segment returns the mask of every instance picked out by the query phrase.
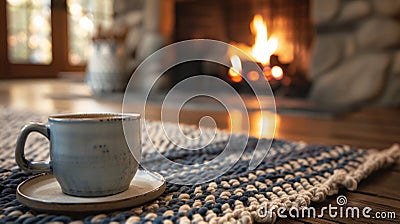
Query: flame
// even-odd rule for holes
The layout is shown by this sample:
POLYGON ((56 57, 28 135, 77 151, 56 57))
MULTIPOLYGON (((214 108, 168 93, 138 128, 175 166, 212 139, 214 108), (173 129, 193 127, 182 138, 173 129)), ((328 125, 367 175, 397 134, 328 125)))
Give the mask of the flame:
POLYGON ((263 68, 263 73, 266 80, 271 80, 271 75, 272 77, 271 72, 271 68, 268 66, 267 66, 263 68))
MULTIPOLYGON (((270 80, 273 78, 276 80, 280 80, 283 78, 284 72, 281 67, 278 66, 270 67, 270 58, 272 54, 277 54, 286 60, 293 60, 293 55, 289 52, 291 52, 288 47, 284 46, 285 40, 278 31, 269 37, 266 23, 260 14, 256 14, 250 24, 251 31, 254 36, 254 44, 251 46, 241 43, 230 43, 236 47, 229 48, 227 53, 230 58, 232 66, 229 70, 229 76, 233 82, 238 82, 242 81, 242 68, 241 59, 237 56, 241 54, 240 50, 251 56, 254 60, 263 65, 263 75, 266 80, 270 80), (279 36, 279 42, 277 41, 279 36)), ((247 78, 252 81, 260 80, 260 74, 251 72, 247 72, 247 78)))
POLYGON ((228 73, 231 78, 232 81, 235 82, 240 82, 242 79, 241 75, 242 69, 242 64, 240 58, 236 55, 234 55, 230 58, 232 66, 229 70, 228 73))
POLYGON ((271 75, 277 80, 281 80, 283 77, 283 72, 282 68, 278 66, 273 66, 275 67, 272 67, 271 71, 271 75))
POLYGON ((252 32, 255 36, 255 42, 251 50, 251 55, 259 62, 264 65, 264 66, 269 64, 270 56, 277 50, 278 46, 278 39, 275 37, 268 38, 267 26, 261 15, 258 14, 254 16, 253 20, 250 25, 251 30, 252 32))

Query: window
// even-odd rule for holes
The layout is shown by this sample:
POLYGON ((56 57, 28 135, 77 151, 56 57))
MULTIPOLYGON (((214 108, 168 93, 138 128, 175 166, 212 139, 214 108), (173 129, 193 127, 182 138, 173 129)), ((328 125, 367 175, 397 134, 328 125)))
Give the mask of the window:
POLYGON ((7 32, 8 54, 8 58, 11 63, 49 64, 52 62, 51 25, 51 19, 50 0, 37 0, 33 1, 13 0, 7 0, 7 32))
POLYGON ((60 71, 83 71, 86 63, 88 48, 91 42, 92 35, 101 27, 111 27, 113 20, 113 0, 5 0, 0 2, 0 77, 55 77, 60 71))
POLYGON ((87 47, 90 43, 90 38, 98 27, 109 27, 112 25, 113 17, 113 0, 68 0, 68 37, 69 43, 68 56, 68 60, 71 65, 82 65, 86 63, 87 55, 87 47))

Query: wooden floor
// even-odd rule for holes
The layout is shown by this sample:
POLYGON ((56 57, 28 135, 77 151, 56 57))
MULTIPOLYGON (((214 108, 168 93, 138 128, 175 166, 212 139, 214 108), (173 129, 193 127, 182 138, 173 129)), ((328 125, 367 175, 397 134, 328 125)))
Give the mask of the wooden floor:
MULTIPOLYGON (((400 109, 369 108, 349 113, 330 119, 293 114, 277 115, 275 137, 287 140, 321 144, 347 144, 367 149, 384 149, 395 143, 400 143, 400 109)), ((60 112, 97 112, 104 111, 117 112, 121 111, 122 94, 115 94, 93 98, 88 87, 82 83, 74 81, 42 80, 0 80, 0 106, 4 106, 27 111, 49 114, 60 112)), ((340 192, 348 198, 348 206, 355 206, 361 208, 368 206, 372 208, 370 215, 374 215, 376 211, 396 213, 396 219, 369 219, 331 218, 327 215, 319 219, 289 220, 293 223, 332 223, 336 222, 351 223, 383 223, 390 222, 399 223, 400 219, 400 161, 395 165, 375 173, 369 178, 361 182, 357 190, 353 192, 346 191, 340 192)), ((218 128, 231 130, 236 132, 241 130, 241 125, 232 125, 231 119, 240 120, 247 120, 240 114, 228 116, 227 112, 219 110, 205 109, 199 108, 193 109, 183 109, 179 115, 181 123, 197 125, 201 117, 210 116, 214 118, 218 128)), ((248 115, 250 126, 250 134, 259 137, 271 137, 274 128, 267 125, 272 115, 261 115, 255 110, 248 115), (261 126, 265 129, 260 131, 261 126)), ((160 120, 160 106, 155 103, 149 103, 145 119, 160 120)), ((336 205, 336 197, 330 197, 323 203, 313 204, 317 209, 329 204, 336 205)), ((132 104, 128 106, 131 111, 140 111, 142 105, 132 104)), ((167 121, 173 121, 173 117, 167 117, 167 121)), ((288 222, 288 220, 280 220, 280 222, 288 222)))

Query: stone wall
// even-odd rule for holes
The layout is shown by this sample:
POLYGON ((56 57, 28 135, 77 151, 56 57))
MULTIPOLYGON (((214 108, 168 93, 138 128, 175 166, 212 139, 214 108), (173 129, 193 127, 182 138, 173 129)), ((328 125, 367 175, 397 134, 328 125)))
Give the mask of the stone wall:
POLYGON ((378 105, 389 106, 400 106, 400 0, 313 0, 312 5, 312 15, 316 31, 315 43, 313 51, 310 75, 313 84, 310 94, 310 98, 319 104, 332 109, 347 109, 362 106, 378 105))

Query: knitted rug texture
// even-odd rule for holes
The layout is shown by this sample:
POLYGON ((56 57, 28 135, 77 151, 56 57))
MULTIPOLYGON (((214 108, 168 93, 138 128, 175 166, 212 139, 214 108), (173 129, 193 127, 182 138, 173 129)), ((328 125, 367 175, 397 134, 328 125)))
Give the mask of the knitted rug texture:
MULTIPOLYGON (((372 150, 364 150, 344 145, 310 145, 303 143, 274 140, 268 154, 260 165, 254 170, 249 170, 248 166, 255 144, 260 141, 261 146, 265 140, 252 138, 248 141, 246 149, 239 161, 227 172, 214 180, 205 183, 192 186, 177 185, 169 182, 165 192, 157 199, 140 206, 107 213, 92 214, 82 218, 73 217, 66 214, 62 215, 48 214, 32 210, 19 202, 16 198, 16 188, 20 183, 33 175, 21 171, 16 164, 14 158, 15 142, 21 128, 30 121, 47 123, 47 116, 34 115, 30 113, 0 108, 0 223, 45 223, 49 222, 74 223, 108 223, 112 222, 135 223, 144 223, 149 222, 160 223, 191 222, 195 223, 206 222, 213 223, 240 222, 244 223, 261 222, 276 222, 277 216, 274 212, 266 216, 260 216, 258 212, 260 208, 270 207, 299 208, 309 206, 311 202, 321 202, 328 196, 337 194, 340 188, 355 190, 359 182, 374 171, 388 166, 396 162, 400 156, 400 147, 396 144, 390 148, 382 151, 372 150)), ((223 150, 227 140, 230 136, 226 133, 218 131, 213 141, 205 147, 198 150, 185 150, 181 149, 160 134, 162 130, 160 122, 149 122, 147 126, 151 135, 156 137, 154 143, 165 156, 174 161, 185 164, 199 164, 211 160, 223 150)), ((26 157, 36 161, 49 159, 48 140, 38 135, 31 135, 27 143, 26 157)), ((143 140, 143 161, 147 166, 154 166, 155 170, 164 175, 172 171, 173 167, 164 167, 157 162, 157 155, 150 151, 149 141, 143 140)), ((198 129, 191 126, 181 126, 183 132, 189 135, 197 135, 198 129)), ((176 125, 168 124, 166 130, 170 132, 178 132, 180 128, 176 125)))

